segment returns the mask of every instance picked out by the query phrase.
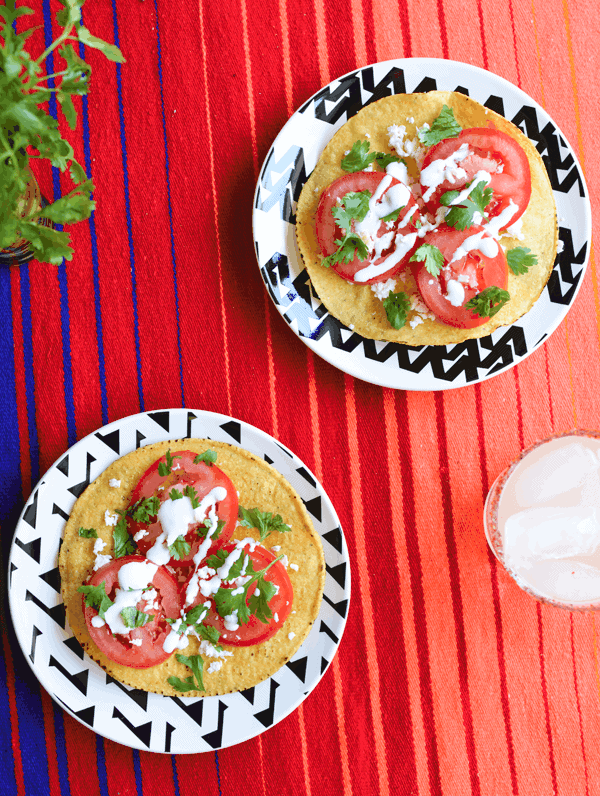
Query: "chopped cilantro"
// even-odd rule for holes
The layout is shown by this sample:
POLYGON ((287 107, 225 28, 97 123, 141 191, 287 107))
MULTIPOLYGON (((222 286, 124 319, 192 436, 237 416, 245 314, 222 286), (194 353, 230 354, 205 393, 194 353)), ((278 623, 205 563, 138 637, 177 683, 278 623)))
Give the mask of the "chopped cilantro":
POLYGON ((418 136, 421 143, 428 147, 433 146, 446 139, 458 137, 462 129, 456 120, 452 109, 446 105, 444 105, 439 115, 434 121, 430 129, 422 130, 418 130, 418 136))
POLYGON ((200 502, 198 499, 196 491, 193 486, 187 484, 184 489, 183 494, 190 499, 192 505, 192 509, 196 509, 200 506, 200 502))
POLYGON ((459 191, 449 191, 443 194, 440 199, 440 204, 451 207, 444 220, 447 225, 455 228, 460 231, 474 225, 474 215, 476 211, 482 215, 492 199, 493 193, 492 189, 487 187, 484 181, 480 180, 467 197, 459 203, 455 205, 451 204, 459 195, 459 191))
POLYGON ((392 292, 383 300, 383 304, 388 320, 393 328, 398 330, 403 328, 406 322, 407 316, 411 308, 410 300, 405 292, 400 292, 394 293, 392 292))
POLYGON ((338 247, 337 251, 327 257, 323 258, 322 263, 324 266, 329 267, 338 262, 350 263, 356 255, 362 263, 368 255, 368 248, 365 242, 359 236, 354 233, 349 233, 342 239, 336 241, 338 247))
POLYGON ((212 450, 208 450, 203 453, 196 456, 193 461, 195 465, 202 462, 210 466, 217 462, 217 453, 212 450))
POLYGON ((147 524, 151 522, 153 518, 157 516, 160 505, 159 497, 155 496, 146 498, 142 498, 129 508, 127 513, 135 522, 147 524))
POLYGON ((425 269, 433 276, 437 277, 444 264, 444 258, 442 253, 437 246, 430 244, 422 244, 411 257, 410 261, 424 262, 425 269))
POLYGON ((113 554, 114 558, 118 558, 135 553, 136 549, 136 545, 128 531, 126 512, 117 510, 120 517, 113 531, 113 537, 114 549, 113 554))
POLYGON ((144 626, 147 622, 152 620, 154 616, 138 610, 134 607, 128 606, 121 611, 121 616, 126 627, 131 628, 136 628, 144 626))
POLYGON ((510 299, 510 294, 506 291, 495 286, 490 286, 475 296, 465 304, 465 308, 470 310, 481 317, 493 317, 510 299))
POLYGON ((238 516, 241 521, 240 525, 246 527, 255 528, 259 531, 261 543, 265 539, 273 532, 277 532, 282 533, 291 532, 291 527, 283 522, 282 518, 279 514, 275 515, 270 512, 263 512, 257 508, 245 509, 239 505, 238 516))
POLYGON ((78 588, 78 592, 86 595, 85 602, 86 606, 94 608, 98 610, 98 614, 103 620, 105 617, 105 612, 113 605, 113 601, 107 596, 105 589, 105 580, 99 586, 83 585, 78 588))
POLYGON ((178 489, 174 488, 170 491, 169 496, 169 498, 174 501, 183 498, 183 493, 181 493, 178 489))
POLYGON ((84 538, 98 538, 98 534, 94 528, 86 528, 80 527, 78 531, 79 537, 84 538))
POLYGON ((177 633, 182 634, 191 628, 203 639, 207 640, 219 650, 223 648, 218 644, 220 637, 219 631, 215 628, 211 626, 201 624, 208 611, 201 603, 183 615, 180 620, 167 619, 167 622, 172 625, 179 621, 177 633))
MULTIPOLYGON (((246 559, 246 555, 242 549, 241 555, 232 563, 227 577, 227 581, 234 580, 243 575, 248 575, 253 576, 255 572, 249 555, 246 567, 244 565, 246 559)), ((218 549, 216 553, 208 557, 206 561, 206 565, 211 568, 217 570, 222 566, 229 555, 227 551, 223 549, 218 549)))
POLYGON ((530 268, 537 264, 537 256, 531 253, 530 248, 521 247, 517 247, 507 251, 506 254, 508 265, 513 273, 516 275, 522 275, 527 273, 530 268))
POLYGON ((169 545, 168 549, 171 556, 177 560, 181 560, 189 554, 191 550, 190 543, 186 542, 184 536, 178 536, 173 544, 169 545))
POLYGON ((406 204, 381 219, 382 222, 392 222, 397 220, 401 211, 406 207, 406 204))
MULTIPOLYGON (((208 532, 209 532, 213 525, 212 521, 208 517, 199 526, 196 530, 197 535, 203 538, 206 538, 208 532)), ((213 534, 211 535, 211 539, 215 540, 219 538, 222 530, 226 523, 224 520, 217 520, 217 527, 213 534)))
POLYGON ((341 160, 341 166, 344 171, 351 173, 365 170, 369 165, 375 161, 384 169, 392 162, 399 162, 400 158, 395 155, 379 152, 370 152, 370 142, 357 140, 353 145, 351 151, 341 160))
POLYGON ((336 251, 327 257, 323 258, 322 264, 327 267, 339 262, 350 263, 354 258, 356 254, 362 262, 368 255, 368 247, 361 237, 351 231, 352 220, 363 221, 369 209, 368 204, 371 194, 368 190, 359 192, 348 192, 342 199, 340 204, 333 207, 331 211, 336 223, 345 233, 343 237, 335 241, 338 247, 336 251))
POLYGON ((203 669, 204 661, 200 655, 186 656, 180 654, 176 654, 176 659, 185 666, 191 669, 192 675, 188 676, 185 680, 172 676, 168 678, 168 682, 175 690, 183 692, 191 691, 195 690, 204 691, 205 689, 203 682, 203 669))
POLYGON ((170 448, 165 455, 165 462, 160 462, 158 466, 158 472, 160 476, 166 476, 170 474, 173 466, 174 459, 182 457, 178 456, 171 456, 170 448))
POLYGON ((284 556, 280 555, 261 570, 253 573, 247 583, 240 587, 235 589, 221 587, 214 596, 215 606, 219 615, 223 617, 231 615, 235 610, 237 614, 237 619, 240 624, 246 624, 249 620, 251 615, 256 615, 261 622, 266 623, 273 616, 268 604, 268 600, 272 599, 276 591, 272 583, 264 579, 266 572, 284 556), (251 587, 253 595, 256 588, 261 594, 270 595, 265 601, 260 598, 249 599, 249 604, 246 603, 248 592, 251 587))

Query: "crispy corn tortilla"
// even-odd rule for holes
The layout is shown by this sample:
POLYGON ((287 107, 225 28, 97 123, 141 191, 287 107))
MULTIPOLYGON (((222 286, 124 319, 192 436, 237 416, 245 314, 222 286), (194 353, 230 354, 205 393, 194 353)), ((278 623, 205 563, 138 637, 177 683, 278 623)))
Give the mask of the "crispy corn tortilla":
MULTIPOLYGON (((384 98, 364 108, 337 131, 328 144, 300 195, 297 207, 296 235, 299 249, 317 294, 330 312, 347 326, 366 338, 404 343, 411 345, 456 343, 467 339, 488 335, 496 328, 513 323, 531 308, 541 293, 551 274, 557 250, 558 231, 555 203, 549 179, 541 157, 529 139, 514 125, 503 117, 460 93, 434 91, 424 94, 396 95, 384 98), (435 320, 426 320, 412 329, 408 323, 400 330, 395 330, 388 321, 381 301, 375 298, 370 286, 353 284, 338 276, 333 269, 324 267, 316 235, 315 216, 322 192, 337 179, 345 174, 340 165, 345 154, 357 140, 370 136, 371 151, 391 152, 387 130, 390 125, 406 126, 406 139, 417 137, 416 129, 425 123, 432 124, 445 104, 452 108, 461 128, 486 127, 490 121, 497 129, 515 138, 527 154, 531 171, 532 193, 528 207, 522 217, 523 241, 505 237, 501 241, 506 248, 526 246, 538 257, 538 263, 525 275, 515 277, 509 269, 508 290, 512 299, 487 323, 474 329, 457 329, 435 320)), ((415 280, 409 275, 405 282, 397 281, 396 290, 406 290, 409 294, 417 292, 415 280)), ((409 158, 408 165, 413 177, 418 175, 417 165, 409 158)))
MULTIPOLYGON (((217 451, 217 464, 231 479, 239 492, 240 506, 278 513, 292 529, 291 533, 273 533, 263 542, 269 548, 279 544, 291 563, 299 564, 298 570, 287 569, 294 591, 293 611, 277 634, 262 644, 246 647, 223 647, 233 652, 233 656, 224 658, 220 671, 208 674, 207 669, 211 659, 205 658, 204 677, 205 692, 189 691, 184 696, 210 696, 247 689, 270 677, 293 656, 308 634, 319 612, 325 579, 325 567, 322 545, 299 495, 275 469, 248 451, 213 440, 186 439, 152 444, 134 451, 110 465, 79 497, 66 525, 59 560, 63 596, 69 625, 87 653, 112 676, 123 683, 146 691, 175 696, 183 696, 167 683, 171 675, 185 679, 191 671, 172 656, 160 665, 146 669, 136 669, 113 663, 96 647, 87 630, 82 607, 82 595, 77 591, 92 572, 95 557, 93 552, 94 540, 78 537, 79 527, 94 528, 107 543, 103 553, 113 553, 112 528, 104 524, 105 510, 127 509, 133 489, 147 468, 168 450, 191 450, 200 454, 208 449, 217 451), (122 482, 118 488, 109 487, 109 480, 114 478, 122 482)), ((237 527, 233 538, 260 537, 255 529, 237 527)), ((188 656, 198 654, 199 642, 190 635, 188 647, 180 652, 188 656)))

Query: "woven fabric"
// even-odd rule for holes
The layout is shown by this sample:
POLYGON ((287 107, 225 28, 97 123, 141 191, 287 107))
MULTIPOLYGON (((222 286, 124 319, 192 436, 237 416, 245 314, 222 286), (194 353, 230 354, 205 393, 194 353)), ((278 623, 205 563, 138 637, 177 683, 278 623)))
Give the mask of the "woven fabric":
MULTIPOLYGON (((77 440, 110 421, 144 410, 183 406, 225 413, 261 428, 299 455, 319 478, 337 510, 349 545, 353 587, 348 624, 338 655, 315 691, 292 715, 252 741, 214 753, 175 756, 138 752, 97 736, 61 710, 38 684, 17 644, 3 601, 0 667, 0 794, 96 796, 223 794, 401 794, 405 796, 594 796, 600 783, 598 621, 593 614, 572 614, 537 603, 517 588, 487 549, 481 511, 490 484, 523 447, 558 430, 599 427, 600 305, 595 251, 577 301, 555 334, 522 364, 482 384, 437 394, 394 391, 351 378, 318 358, 291 332, 270 302, 257 267, 251 232, 252 196, 263 158, 288 117, 325 83, 359 66, 402 56, 460 60, 490 70, 519 86, 546 109, 569 139, 585 172, 595 218, 600 196, 600 162, 595 152, 600 25, 594 0, 199 0, 189 3, 160 0, 87 0, 83 19, 94 34, 119 44, 128 62, 116 67, 91 50, 85 53, 93 68, 92 87, 73 134, 59 122, 95 182, 97 209, 91 221, 72 227, 74 259, 58 268, 40 264, 0 269, 1 576, 4 580, 12 533, 25 500, 44 471, 77 440)), ((55 34, 55 2, 33 0, 36 49, 55 34)), ((49 198, 69 189, 67 178, 39 168, 41 190, 49 198)))

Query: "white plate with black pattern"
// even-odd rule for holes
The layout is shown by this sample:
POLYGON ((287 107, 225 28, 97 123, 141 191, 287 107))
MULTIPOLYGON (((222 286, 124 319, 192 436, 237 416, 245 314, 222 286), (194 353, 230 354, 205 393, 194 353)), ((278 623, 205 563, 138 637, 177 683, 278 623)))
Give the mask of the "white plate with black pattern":
POLYGON ((40 683, 67 712, 97 733, 132 748, 163 753, 197 753, 231 746, 260 734, 295 710, 320 680, 336 652, 344 629, 350 596, 350 569, 344 537, 336 513, 321 485, 300 460, 276 440, 253 426, 226 416, 198 410, 174 409, 141 413, 112 423, 77 442, 48 470, 31 495, 17 525, 9 559, 9 597, 12 619, 21 648, 40 683), (322 540, 326 564, 326 581, 321 611, 308 637, 292 659, 270 678, 251 689, 222 696, 199 698, 168 697, 134 689, 113 679, 83 651, 66 622, 58 569, 58 557, 64 526, 76 499, 112 462, 139 447, 153 442, 187 438, 210 438, 243 447, 273 465, 298 491, 322 540))
POLYGON ((525 93, 502 78, 478 67, 453 61, 417 58, 383 62, 355 70, 325 86, 298 110, 279 133, 264 162, 255 193, 253 219, 255 248, 262 278, 277 309, 296 335, 320 357, 347 373, 374 384, 410 390, 445 390, 483 381, 523 361, 557 328, 573 303, 581 285, 589 256, 591 237, 591 208, 583 174, 569 143, 547 113, 525 93), (415 346, 369 340, 349 329, 327 311, 312 286, 295 241, 295 209, 300 192, 332 135, 363 107, 385 96, 433 90, 460 91, 512 121, 531 139, 545 162, 553 189, 559 223, 559 250, 550 280, 534 307, 513 325, 499 328, 489 336, 446 346, 415 346))

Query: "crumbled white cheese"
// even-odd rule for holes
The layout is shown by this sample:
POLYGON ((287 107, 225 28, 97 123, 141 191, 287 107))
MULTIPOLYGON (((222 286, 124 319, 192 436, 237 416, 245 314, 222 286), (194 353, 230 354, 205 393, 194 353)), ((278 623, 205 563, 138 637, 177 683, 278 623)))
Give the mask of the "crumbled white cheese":
POLYGON ((393 279, 389 279, 384 282, 375 283, 371 285, 371 289, 377 299, 383 301, 390 293, 395 291, 396 285, 396 281, 393 279))
POLYGON ((277 553, 281 550, 281 546, 280 545, 276 545, 272 547, 271 546, 271 550, 277 553))
POLYGON ((214 661, 212 662, 211 662, 207 670, 208 673, 211 674, 215 672, 220 670, 223 664, 219 661, 214 661))
POLYGON ((141 646, 143 642, 142 638, 133 638, 129 640, 132 645, 140 647, 141 646))
POLYGON ((109 487, 116 488, 120 487, 121 483, 121 481, 117 479, 111 478, 109 481, 109 487))
POLYGON ((111 512, 108 508, 105 512, 105 524, 108 526, 116 526, 118 522, 119 518, 118 514, 111 514, 111 512))
POLYGON ((273 618, 274 616, 275 623, 278 623, 279 621, 278 613, 274 613, 273 618))
POLYGON ((149 534, 149 530, 141 528, 137 533, 136 532, 133 536, 134 541, 138 542, 139 540, 143 538, 149 534))
POLYGON ((296 634, 294 632, 290 632, 288 635, 288 639, 292 641, 296 634))
POLYGON ((290 563, 289 568, 295 571, 297 571, 299 570, 299 566, 296 564, 291 564, 290 563))

